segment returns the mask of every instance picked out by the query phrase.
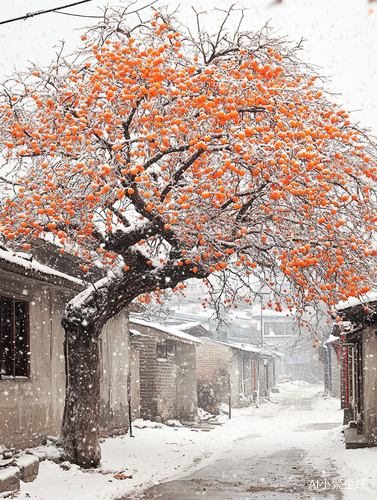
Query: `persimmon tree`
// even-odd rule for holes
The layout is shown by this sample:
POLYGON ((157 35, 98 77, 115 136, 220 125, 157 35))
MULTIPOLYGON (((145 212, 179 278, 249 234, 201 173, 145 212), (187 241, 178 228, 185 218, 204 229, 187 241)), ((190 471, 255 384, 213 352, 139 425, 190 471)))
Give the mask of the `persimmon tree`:
POLYGON ((83 46, 72 56, 60 55, 45 69, 34 67, 7 80, 1 88, 0 106, 2 165, 0 229, 9 247, 28 249, 32 238, 45 238, 81 258, 83 270, 88 273, 88 288, 68 303, 62 322, 67 337, 69 377, 61 436, 67 458, 87 468, 99 464, 99 361, 98 338, 105 323, 135 299, 151 292, 161 298, 165 289, 183 287, 184 280, 194 277, 206 279, 213 273, 224 281, 224 302, 231 305, 236 298, 235 276, 240 280, 244 296, 250 278, 256 277, 275 292, 273 306, 279 311, 284 303, 300 316, 308 305, 326 304, 329 309, 340 300, 367 293, 376 278, 376 252, 372 246, 377 219, 376 198, 376 145, 366 131, 351 123, 348 114, 334 103, 312 68, 301 62, 297 55, 301 47, 274 36, 267 27, 255 33, 237 29, 230 33, 226 27, 233 10, 224 13, 224 22, 213 35, 200 30, 200 14, 196 36, 165 12, 155 12, 147 23, 139 19, 132 27, 126 10, 106 9, 103 21, 82 35, 83 46), (96 283, 90 284, 90 270, 99 261, 109 274, 96 283))

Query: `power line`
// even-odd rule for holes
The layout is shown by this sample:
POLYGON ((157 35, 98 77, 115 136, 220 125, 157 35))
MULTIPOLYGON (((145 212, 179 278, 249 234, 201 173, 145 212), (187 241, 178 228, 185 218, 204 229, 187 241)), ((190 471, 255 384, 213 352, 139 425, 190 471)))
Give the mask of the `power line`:
MULTIPOLYGON (((0 25, 9 23, 20 20, 25 20, 32 17, 43 14, 48 13, 54 13, 71 16, 84 18, 103 19, 103 16, 94 16, 74 14, 72 13, 56 12, 59 10, 85 3, 92 1, 93 0, 81 0, 81 1, 71 4, 51 9, 33 12, 17 18, 13 18, 5 21, 0 21, 0 25)), ((126 15, 130 15, 130 14, 138 12, 156 3, 159 0, 154 0, 154 1, 140 8, 130 12, 127 12, 126 15)))
POLYGON ((96 16, 82 15, 70 13, 62 12, 57 12, 53 11, 53 13, 70 16, 84 18, 88 18, 103 19, 103 16, 96 16))
POLYGON ((85 3, 92 1, 93 0, 82 0, 71 4, 46 10, 42 10, 30 13, 27 13, 26 15, 16 18, 11 19, 4 21, 0 21, 0 25, 9 23, 20 20, 25 20, 32 17, 43 14, 47 13, 52 12, 70 7, 85 3))

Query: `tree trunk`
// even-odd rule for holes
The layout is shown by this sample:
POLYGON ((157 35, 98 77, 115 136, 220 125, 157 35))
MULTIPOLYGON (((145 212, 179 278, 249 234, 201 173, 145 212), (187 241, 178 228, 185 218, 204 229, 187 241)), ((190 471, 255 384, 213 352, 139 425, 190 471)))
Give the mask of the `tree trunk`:
POLYGON ((64 459, 74 463, 84 468, 98 467, 101 457, 99 441, 100 391, 100 362, 98 342, 99 333, 93 325, 80 326, 67 323, 63 324, 66 332, 65 341, 66 376, 66 399, 60 440, 64 450, 64 459))
POLYGON ((68 303, 62 321, 65 333, 66 385, 66 397, 60 441, 64 451, 64 458, 84 468, 96 467, 100 463, 101 453, 99 443, 100 400, 100 363, 98 337, 107 321, 129 305, 131 301, 142 293, 148 293, 159 287, 160 289, 173 288, 181 281, 192 277, 201 278, 208 276, 208 272, 194 272, 183 268, 174 262, 161 270, 153 268, 148 264, 144 264, 145 257, 141 255, 139 264, 134 273, 129 274, 125 271, 102 279, 90 286, 68 303))

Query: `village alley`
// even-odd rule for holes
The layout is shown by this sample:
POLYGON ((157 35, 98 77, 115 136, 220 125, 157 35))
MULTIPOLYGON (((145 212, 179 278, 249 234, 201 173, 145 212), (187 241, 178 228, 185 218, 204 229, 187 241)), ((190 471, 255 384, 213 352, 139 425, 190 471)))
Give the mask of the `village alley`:
POLYGON ((341 426, 342 414, 334 400, 323 399, 323 390, 321 386, 299 385, 272 396, 271 401, 264 404, 253 413, 247 407, 236 414, 238 433, 234 433, 234 425, 224 427, 224 448, 213 457, 210 464, 200 467, 196 471, 185 477, 156 485, 146 491, 124 497, 124 500, 136 499, 189 500, 204 498, 216 500, 250 499, 283 500, 326 498, 331 499, 354 498, 367 498, 368 479, 361 477, 345 477, 331 452, 332 446, 328 446, 329 431, 333 433, 332 438, 338 441, 342 439, 341 426), (230 439, 229 431, 234 435, 234 439, 230 439))

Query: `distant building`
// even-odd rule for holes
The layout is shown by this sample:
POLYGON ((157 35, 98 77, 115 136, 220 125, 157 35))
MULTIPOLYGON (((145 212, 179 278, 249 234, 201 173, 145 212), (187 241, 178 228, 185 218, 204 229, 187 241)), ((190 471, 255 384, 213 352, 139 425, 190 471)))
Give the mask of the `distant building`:
POLYGON ((212 385, 212 390, 219 390, 218 399, 222 402, 229 403, 229 393, 232 407, 244 406, 256 401, 257 397, 268 396, 271 388, 276 385, 276 374, 279 369, 285 355, 247 343, 224 341, 217 340, 212 332, 208 331, 201 322, 190 322, 175 326, 175 328, 200 338, 201 344, 197 346, 196 353, 197 374, 199 399, 202 385, 212 385))
POLYGON ((326 342, 318 348, 319 354, 319 360, 323 363, 324 377, 325 396, 335 397, 343 401, 343 391, 341 391, 341 383, 340 362, 342 354, 338 338, 331 334, 330 335, 326 342))
POLYGON ((276 365, 275 377, 279 380, 286 378, 293 380, 302 380, 311 383, 323 384, 323 367, 318 358, 318 349, 313 348, 313 336, 304 329, 300 336, 297 332, 292 315, 288 309, 278 311, 265 305, 270 294, 262 293, 262 303, 258 300, 253 303, 240 302, 237 308, 225 309, 221 323, 215 313, 210 307, 203 308, 201 303, 210 301, 207 288, 202 280, 192 279, 187 282, 184 297, 177 295, 167 304, 172 311, 167 320, 167 324, 176 327, 187 322, 193 324, 198 322, 209 331, 208 336, 214 340, 230 343, 244 343, 284 353, 284 359, 276 365))

